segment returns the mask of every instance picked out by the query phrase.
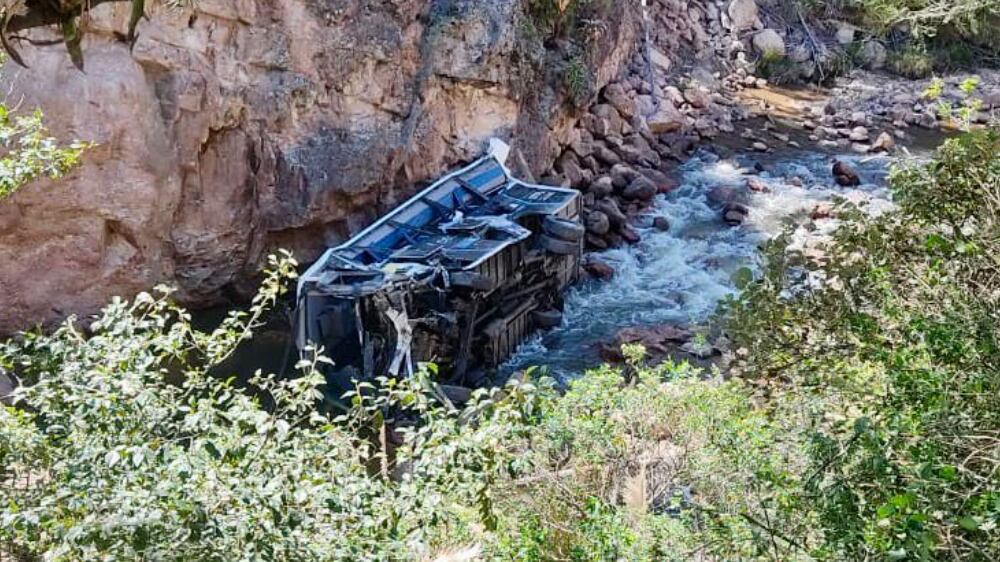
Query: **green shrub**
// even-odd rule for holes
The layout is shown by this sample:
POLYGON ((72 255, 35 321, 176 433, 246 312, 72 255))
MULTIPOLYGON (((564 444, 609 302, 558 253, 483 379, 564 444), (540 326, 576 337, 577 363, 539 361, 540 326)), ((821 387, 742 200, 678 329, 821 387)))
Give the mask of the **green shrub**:
POLYGON ((54 138, 50 137, 43 123, 41 110, 37 110, 29 114, 16 115, 6 104, 0 103, 0 148, 3 154, 0 158, 0 201, 28 182, 40 177, 59 178, 77 164, 82 153, 89 145, 87 143, 75 142, 66 147, 60 146, 54 138))
POLYGON ((871 219, 855 212, 830 246, 830 264, 820 269, 776 247, 771 249, 772 264, 755 286, 730 305, 730 331, 742 360, 737 368, 745 375, 786 382, 793 389, 811 388, 825 403, 809 426, 811 466, 798 494, 810 499, 823 529, 822 550, 837 559, 944 559, 995 560, 1000 554, 997 454, 1000 446, 1000 329, 997 324, 1000 296, 996 290, 1000 229, 1000 134, 986 131, 947 142, 933 164, 896 171, 890 178, 900 210, 871 219), (797 288, 804 272, 826 281, 821 289, 804 292, 797 288))
POLYGON ((0 482, 21 484, 0 486, 0 545, 48 560, 411 560, 468 535, 469 523, 490 527, 495 517, 490 495, 494 481, 516 461, 507 447, 533 419, 536 393, 532 386, 514 383, 502 390, 481 391, 466 411, 447 410, 431 398, 423 376, 359 390, 350 413, 333 422, 318 414, 319 358, 298 364, 303 376, 289 381, 257 373, 253 394, 207 374, 243 341, 284 288, 281 279, 293 274, 294 261, 277 259, 249 315, 234 313, 212 334, 192 330, 189 315, 162 298, 142 294, 132 305, 117 299, 86 332, 71 322, 49 336, 33 335, 0 347, 0 366, 32 382, 18 391, 18 408, 0 408, 0 482), (392 455, 374 436, 393 415, 401 442, 392 455), (389 478, 393 470, 402 470, 406 476, 389 478))
POLYGON ((539 29, 545 30, 546 35, 551 39, 572 38, 580 25, 603 21, 614 6, 613 0, 527 0, 527 11, 539 29))

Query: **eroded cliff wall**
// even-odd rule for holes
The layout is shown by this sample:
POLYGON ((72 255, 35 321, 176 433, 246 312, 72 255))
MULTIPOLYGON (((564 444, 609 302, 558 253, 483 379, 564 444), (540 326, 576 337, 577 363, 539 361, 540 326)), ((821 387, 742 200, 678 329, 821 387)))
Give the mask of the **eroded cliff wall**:
POLYGON ((445 169, 478 155, 492 135, 509 140, 517 150, 514 164, 540 176, 562 152, 582 111, 565 81, 566 64, 583 62, 589 70, 587 92, 594 93, 625 70, 642 34, 637 2, 612 2, 607 16, 581 39, 582 49, 542 43, 519 0, 199 0, 192 9, 158 9, 139 27, 139 39, 131 50, 120 38, 128 17, 128 4, 103 4, 92 11, 84 46, 86 72, 75 70, 62 46, 23 48, 30 70, 7 64, 3 70, 4 90, 23 107, 42 107, 55 136, 94 141, 81 166, 64 180, 35 182, 0 204, 0 333, 96 311, 114 295, 128 296, 162 282, 177 287, 181 301, 204 306, 246 290, 265 253, 279 247, 292 249, 303 262, 314 258, 326 246, 340 242, 445 169))

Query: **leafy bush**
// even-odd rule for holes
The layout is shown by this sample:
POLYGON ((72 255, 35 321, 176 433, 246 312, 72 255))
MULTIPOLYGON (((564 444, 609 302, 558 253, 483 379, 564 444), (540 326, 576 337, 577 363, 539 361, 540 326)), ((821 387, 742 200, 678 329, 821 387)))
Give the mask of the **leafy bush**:
POLYGON ((874 219, 855 213, 830 248, 830 266, 817 268, 775 246, 769 270, 753 288, 731 304, 731 331, 741 359, 739 370, 746 376, 761 378, 768 393, 809 389, 813 396, 802 404, 823 403, 808 426, 810 466, 796 494, 809 499, 823 530, 822 551, 834 558, 861 559, 888 558, 996 560, 1000 555, 1000 479, 997 475, 1000 432, 1000 344, 997 319, 1000 297, 996 290, 1000 208, 1000 135, 989 131, 947 142, 932 165, 899 170, 890 178, 900 210, 874 219), (805 277, 824 280, 821 289, 804 292, 799 288, 805 277))
POLYGON ((70 170, 79 160, 81 154, 88 144, 74 141, 67 147, 60 146, 56 140, 50 137, 42 121, 42 112, 38 111, 25 115, 18 115, 5 104, 0 104, 0 147, 4 155, 0 158, 0 201, 29 181, 44 176, 56 179, 70 170))
POLYGON ((538 28, 544 30, 550 39, 571 38, 578 26, 589 21, 599 21, 604 19, 613 5, 612 0, 527 0, 527 10, 538 28))
POLYGON ((290 381, 257 374, 253 395, 207 373, 235 349, 283 290, 281 278, 292 274, 293 261, 276 259, 250 314, 232 314, 217 331, 205 334, 191 329, 188 315, 161 296, 140 295, 133 304, 115 300, 87 331, 69 323, 50 336, 30 336, 0 348, 0 366, 34 382, 18 390, 18 408, 0 409, 0 482, 0 544, 50 560, 408 560, 424 556, 435 543, 455 540, 467 520, 489 527, 495 517, 489 495, 491 484, 513 459, 505 445, 533 418, 533 388, 515 383, 502 390, 481 391, 465 412, 443 408, 428 397, 423 376, 404 382, 385 381, 380 390, 359 388, 351 413, 333 422, 317 414, 318 360, 300 363, 303 376, 290 381), (376 437, 395 416, 395 451, 376 437))

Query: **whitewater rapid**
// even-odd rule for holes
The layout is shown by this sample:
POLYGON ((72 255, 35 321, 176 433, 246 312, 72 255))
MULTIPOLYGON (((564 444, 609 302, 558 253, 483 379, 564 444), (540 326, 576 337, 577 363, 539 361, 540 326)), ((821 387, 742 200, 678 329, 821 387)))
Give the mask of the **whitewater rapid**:
POLYGON ((551 331, 533 336, 505 366, 507 372, 531 366, 545 366, 551 374, 564 380, 600 363, 599 348, 623 328, 669 324, 695 325, 706 321, 723 298, 736 292, 733 275, 743 267, 760 270, 759 245, 810 213, 819 203, 839 197, 858 203, 869 199, 886 205, 890 197, 885 183, 891 159, 853 154, 830 154, 800 150, 787 151, 774 155, 740 154, 724 159, 707 150, 700 151, 679 168, 680 188, 659 197, 637 226, 642 239, 637 245, 596 253, 597 257, 615 268, 615 278, 609 282, 589 281, 570 290, 566 297, 563 325, 551 331), (745 188, 748 178, 757 178, 768 185, 769 192, 749 194, 749 220, 735 228, 724 223, 719 208, 710 204, 708 194, 715 187, 745 188), (861 174, 862 186, 855 188, 837 187, 830 172, 835 158, 849 163, 861 174), (655 216, 665 216, 671 225, 668 231, 659 231, 651 225, 655 216))

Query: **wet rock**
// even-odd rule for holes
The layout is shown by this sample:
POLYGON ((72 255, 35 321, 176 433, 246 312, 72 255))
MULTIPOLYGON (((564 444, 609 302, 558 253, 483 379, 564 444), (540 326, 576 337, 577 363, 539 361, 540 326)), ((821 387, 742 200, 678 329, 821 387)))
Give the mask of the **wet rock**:
POLYGON ((610 247, 608 242, 604 238, 600 236, 588 233, 585 237, 586 247, 597 250, 605 250, 610 247))
POLYGON ((854 142, 851 145, 851 150, 856 153, 861 154, 866 154, 871 152, 871 145, 866 143, 854 142))
POLYGON ((889 152, 895 148, 896 143, 894 137, 887 132, 882 132, 876 139, 870 148, 870 152, 889 152))
POLYGON ((838 185, 845 187, 853 187, 861 185, 861 180, 859 175, 855 169, 848 164, 840 160, 836 160, 833 165, 832 172, 835 180, 838 185))
POLYGON ((640 176, 639 172, 627 165, 619 163, 613 166, 609 172, 613 187, 618 190, 622 190, 630 184, 634 180, 640 176))
POLYGON ((613 267, 600 259, 593 256, 588 256, 585 260, 582 266, 584 270, 592 277, 606 281, 612 280, 616 272, 613 267))
POLYGON ((658 216, 653 219, 652 224, 655 229, 665 232, 670 230, 670 222, 666 217, 662 216, 658 216))
POLYGON ((810 218, 813 220, 820 220, 832 218, 835 207, 832 202, 821 202, 814 207, 810 213, 810 218))
POLYGON ((707 194, 707 198, 710 203, 719 206, 725 206, 731 204, 745 204, 749 202, 749 196, 746 191, 736 188, 724 186, 718 186, 710 190, 707 194))
POLYGON ((622 192, 622 196, 629 200, 648 201, 654 198, 658 191, 656 185, 644 176, 640 176, 633 180, 622 192))
POLYGON ((627 243, 631 245, 637 244, 641 241, 641 237, 637 231, 629 225, 627 224, 622 226, 619 232, 622 239, 627 243))
POLYGON ((627 217, 621 210, 617 203, 611 198, 605 198, 597 201, 595 205, 595 210, 599 211, 607 216, 612 226, 619 227, 627 223, 627 217))
POLYGON ((657 189, 657 193, 662 194, 668 193, 679 187, 679 182, 666 174, 656 169, 643 167, 636 169, 639 173, 654 183, 657 189))
POLYGON ((751 146, 755 151, 762 152, 766 152, 770 149, 765 143, 758 141, 752 144, 751 146))
POLYGON ((745 222, 749 215, 750 209, 745 205, 738 203, 732 203, 727 205, 723 210, 723 220, 731 226, 737 226, 745 222))
POLYGON ((770 28, 759 32, 754 35, 752 41, 752 45, 755 51, 762 56, 766 57, 783 58, 786 54, 786 48, 784 40, 780 34, 775 30, 770 28))
POLYGON ((606 214, 600 211, 595 210, 588 213, 584 219, 584 225, 588 233, 600 236, 607 234, 611 228, 610 220, 606 214))
POLYGON ((762 180, 755 177, 751 177, 746 180, 746 184, 748 189, 752 192, 757 193, 769 193, 771 190, 768 184, 762 180))
POLYGON ((646 348, 652 359, 662 358, 683 344, 691 340, 694 335, 688 330, 680 327, 669 325, 625 328, 619 331, 612 340, 601 348, 601 357, 610 363, 624 361, 621 351, 622 346, 628 344, 639 344, 646 348))

